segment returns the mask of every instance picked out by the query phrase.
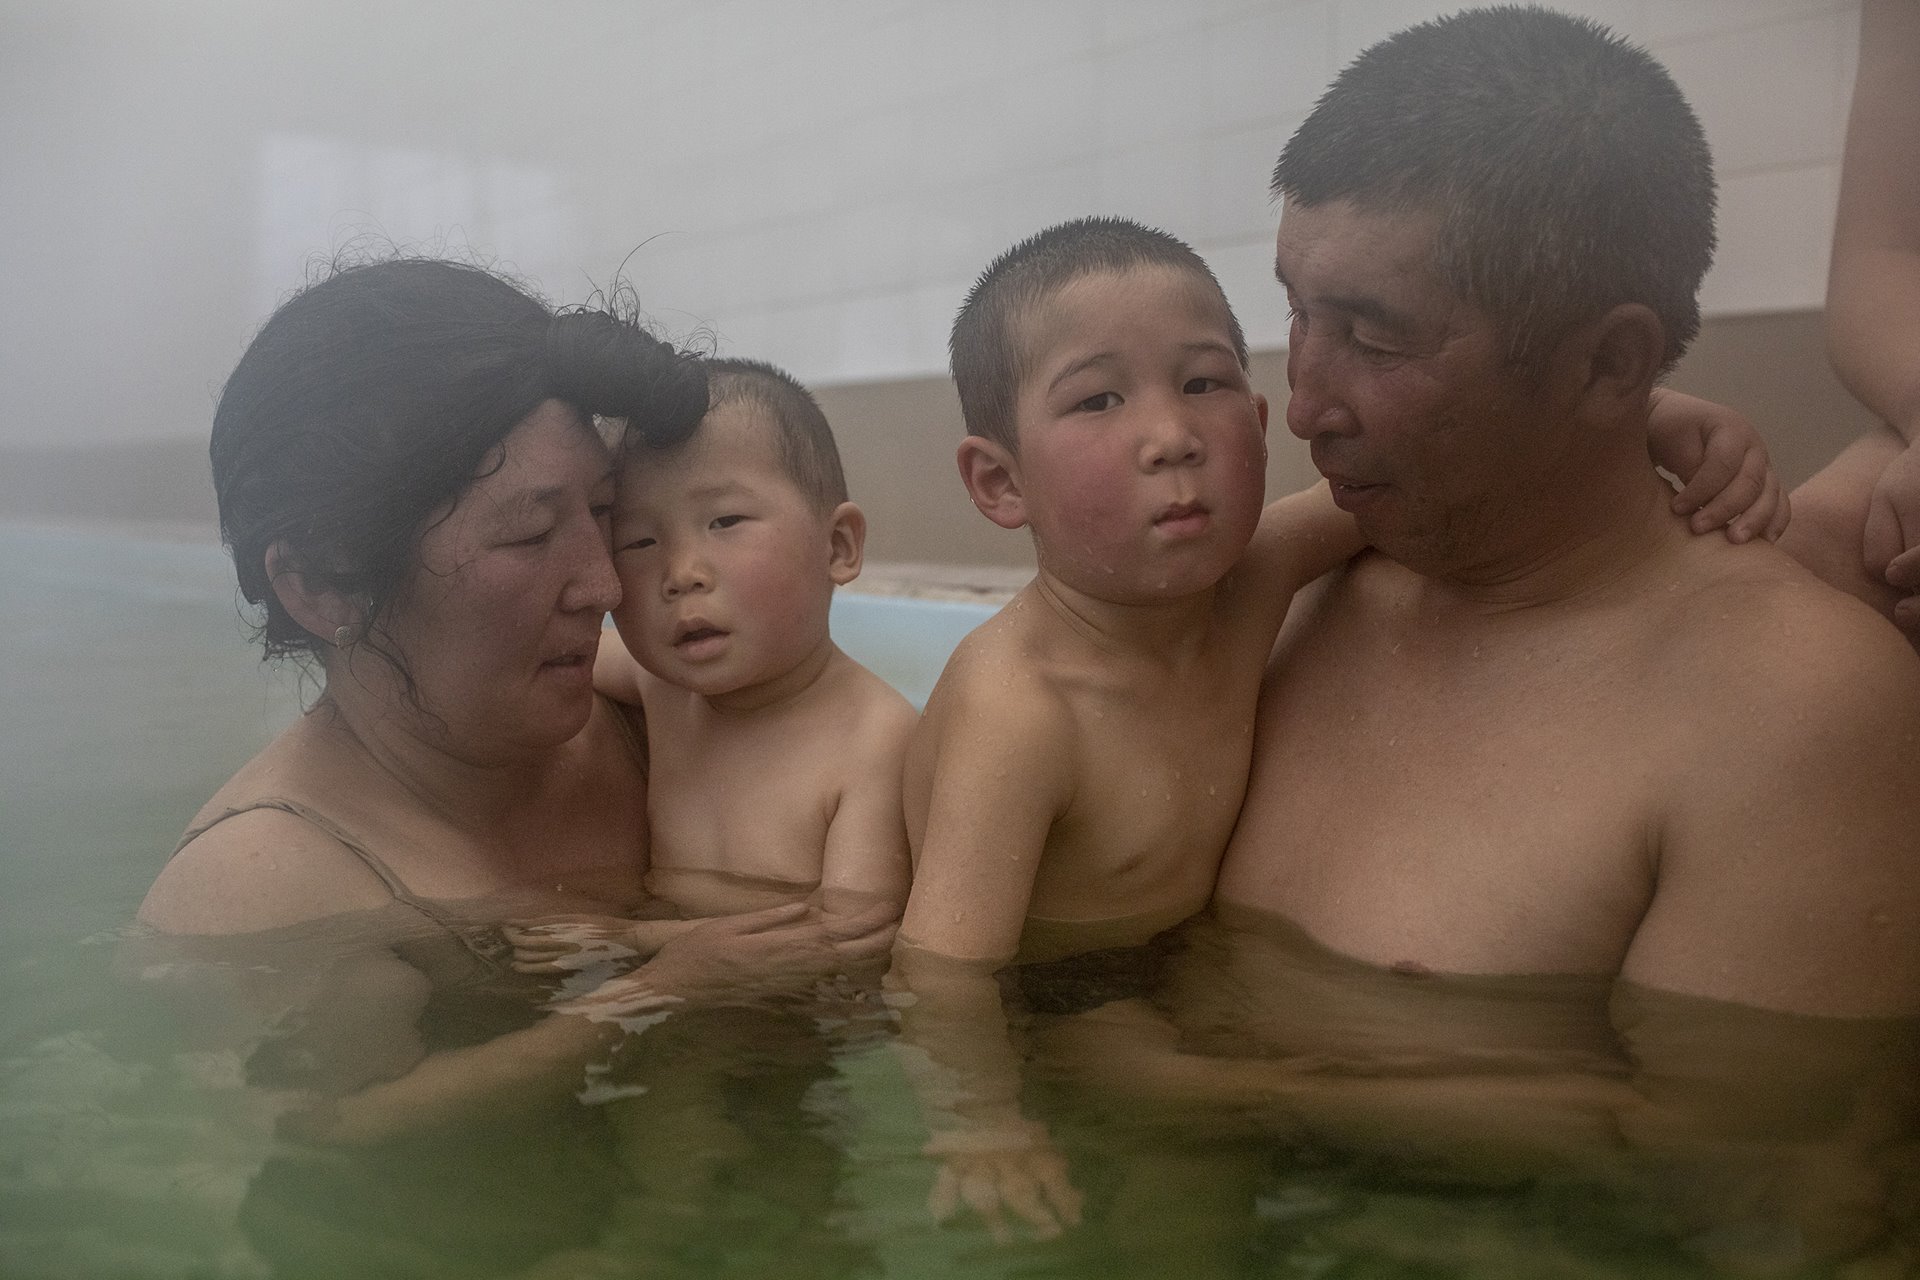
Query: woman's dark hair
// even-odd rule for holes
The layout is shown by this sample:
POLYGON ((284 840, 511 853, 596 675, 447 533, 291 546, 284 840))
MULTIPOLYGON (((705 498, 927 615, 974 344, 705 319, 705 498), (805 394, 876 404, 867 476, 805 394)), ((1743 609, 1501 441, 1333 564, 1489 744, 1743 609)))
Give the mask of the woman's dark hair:
POLYGON ((269 547, 282 543, 291 566, 315 583, 360 599, 365 639, 406 676, 403 657, 379 645, 380 621, 414 565, 419 538, 489 466, 499 466, 498 447, 511 431, 547 399, 560 399, 587 414, 618 418, 651 442, 670 443, 690 434, 707 408, 704 368, 646 331, 634 317, 581 308, 559 311, 484 268, 435 259, 397 258, 336 268, 281 306, 257 334, 224 387, 214 418, 210 454, 223 540, 233 555, 242 596, 264 612, 257 632, 267 657, 320 652, 322 641, 300 627, 274 593, 265 562, 269 547))

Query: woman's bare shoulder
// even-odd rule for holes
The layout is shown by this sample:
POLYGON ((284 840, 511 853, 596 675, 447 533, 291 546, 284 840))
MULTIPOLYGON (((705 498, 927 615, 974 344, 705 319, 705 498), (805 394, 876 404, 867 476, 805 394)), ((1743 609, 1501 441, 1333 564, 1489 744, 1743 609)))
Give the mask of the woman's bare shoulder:
POLYGON ((340 839, 308 819, 282 808, 237 804, 185 843, 170 859, 150 889, 138 912, 139 921, 168 933, 219 935, 259 932, 348 912, 380 908, 392 900, 391 892, 377 874, 340 839))

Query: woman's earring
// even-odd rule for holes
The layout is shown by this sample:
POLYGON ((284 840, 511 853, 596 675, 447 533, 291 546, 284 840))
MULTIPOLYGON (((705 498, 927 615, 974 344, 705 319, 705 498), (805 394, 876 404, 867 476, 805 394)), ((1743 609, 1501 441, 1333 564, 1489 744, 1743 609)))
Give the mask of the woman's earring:
POLYGON ((350 625, 342 625, 336 628, 333 637, 334 646, 343 649, 350 647, 356 640, 355 629, 350 625))

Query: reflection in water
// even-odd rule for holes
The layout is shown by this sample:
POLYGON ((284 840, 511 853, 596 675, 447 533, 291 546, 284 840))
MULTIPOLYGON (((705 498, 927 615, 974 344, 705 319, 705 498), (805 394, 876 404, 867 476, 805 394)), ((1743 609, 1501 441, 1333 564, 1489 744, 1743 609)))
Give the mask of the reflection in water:
POLYGON ((15 741, 0 768, 0 1276, 240 1279, 285 1275, 553 1276, 825 1275, 1087 1277, 1693 1277, 1731 1272, 1802 1276, 1914 1274, 1880 1240, 1890 1219, 1911 1231, 1920 1174, 1910 1130, 1914 1027, 1779 1017, 1573 979, 1463 980, 1385 973, 1330 955, 1273 920, 1203 921, 1175 945, 1020 975, 1033 1047, 1024 1104, 1051 1127, 1087 1197, 1086 1226, 1055 1242, 995 1247, 976 1226, 931 1227, 926 1132, 896 1056, 859 1003, 670 1016, 545 1097, 494 1098, 472 1118, 354 1147, 277 1136, 280 1117, 403 1072, 424 1053, 479 1042, 537 1019, 544 990, 485 972, 474 951, 401 911, 208 952, 123 942, 112 930, 131 915, 187 817, 295 709, 294 689, 265 685, 234 629, 230 572, 217 548, 141 544, 89 534, 0 531, 0 646, 35 678, 0 684, 0 717, 15 741), (1880 1264, 1799 1264, 1859 1247, 1880 1264), (389 1018, 374 1013, 404 990, 418 1003, 389 1018))
POLYGON ((858 994, 675 1011, 608 1051, 554 1068, 550 1088, 469 1057, 542 1021, 551 986, 477 960, 478 950, 407 909, 398 907, 237 939, 129 938, 125 954, 146 987, 170 994, 180 1015, 180 1048, 239 1057, 231 1120, 261 1129, 260 1158, 236 1213, 257 1264, 273 1277, 854 1275, 876 1271, 865 1249, 846 1238, 833 1213, 846 1137, 834 1129, 833 1053, 855 1044, 880 1014, 878 1002, 858 994), (449 1068, 463 1069, 470 1105, 405 1108, 414 1097, 442 1100, 449 1068), (426 980, 411 1003, 394 997, 409 984, 392 962, 426 980), (378 1123, 329 1124, 345 1103, 378 1123))
POLYGON ((1009 1002, 1030 1055, 1023 1103, 1050 1131, 1086 1198, 1085 1225, 1057 1240, 993 1245, 975 1224, 934 1229, 922 1208, 931 1176, 909 1090, 890 1051, 890 1014, 866 991, 670 1013, 545 1091, 503 1087, 454 1119, 402 1116, 374 1138, 343 1142, 293 1139, 317 1097, 361 1097, 426 1061, 537 1022, 548 987, 474 962, 473 952, 397 908, 260 938, 219 942, 134 937, 121 950, 145 995, 173 994, 180 1036, 146 1071, 192 1063, 221 1105, 226 1158, 250 1161, 232 1211, 244 1249, 230 1275, 515 1277, 965 1275, 1059 1276, 1633 1276, 1907 1274, 1892 1222, 1910 1218, 1919 1167, 1911 1138, 1916 1026, 1774 1015, 1578 978, 1468 979, 1384 972, 1332 955, 1278 920, 1204 919, 1152 945, 1009 974, 1009 1002), (429 987, 410 1021, 382 1023, 368 954, 404 954, 429 987))
POLYGON ((1769 1013, 1578 977, 1464 978, 1382 971, 1332 954, 1283 921, 1249 914, 1195 922, 1165 984, 1149 999, 1115 1003, 1040 1031, 1057 1086, 1171 1134, 1210 1130, 1250 1154, 1242 1190, 1252 1224, 1242 1245, 1282 1273, 1314 1274, 1312 1260, 1370 1259, 1428 1275, 1826 1274, 1829 1263, 1857 1274, 1908 1274, 1914 1183, 1913 1116, 1920 1028, 1911 1022, 1845 1021, 1769 1013))
POLYGON ((1910 1224, 1920 1169, 1911 1135, 1915 1027, 1778 1016, 1576 979, 1466 980, 1385 973, 1330 955, 1274 921, 1203 922, 1150 950, 1021 974, 1029 1114, 1045 1121, 1086 1198, 1085 1225, 1058 1240, 994 1246, 973 1223, 938 1230, 927 1220, 926 1134, 890 1044, 885 1012, 859 993, 771 1006, 676 1011, 544 1093, 501 1089, 479 1110, 346 1145, 287 1137, 283 1117, 304 1115, 317 1095, 345 1095, 539 1018, 544 989, 476 968, 446 940, 370 917, 221 946, 137 938, 117 948, 132 981, 89 1013, 113 1034, 63 1038, 3 1073, 11 1175, 0 1259, 59 1258, 61 1233, 99 1232, 102 1214, 50 1179, 125 1189, 110 1211, 116 1274, 163 1276, 841 1276, 845 1275, 1575 1277, 1907 1274, 1890 1223, 1910 1224), (433 986, 411 1021, 382 1023, 362 954, 400 948, 433 986), (179 1025, 163 1034, 154 1015, 165 993, 179 1025))

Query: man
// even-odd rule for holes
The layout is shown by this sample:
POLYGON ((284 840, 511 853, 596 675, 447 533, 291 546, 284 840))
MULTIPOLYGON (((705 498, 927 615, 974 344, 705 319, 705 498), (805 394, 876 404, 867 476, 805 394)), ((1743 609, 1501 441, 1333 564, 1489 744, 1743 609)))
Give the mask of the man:
POLYGON ((1250 792, 1217 885, 1216 903, 1278 914, 1332 952, 1403 973, 1596 975, 1767 1010, 1858 1018, 1920 1011, 1920 663, 1882 619, 1817 582, 1771 545, 1689 537, 1644 449, 1648 395, 1699 326, 1695 293, 1713 250, 1711 162, 1698 123, 1663 69, 1591 23, 1529 8, 1461 13, 1402 32, 1365 52, 1340 76, 1284 150, 1273 183, 1283 203, 1275 266, 1292 308, 1287 421, 1376 548, 1295 610, 1263 687, 1250 792))
MULTIPOLYGON (((1196 928, 1153 1001, 1115 1001, 1052 1030, 1056 1062, 1109 1090, 1252 1109, 1288 1138, 1273 1166, 1289 1178, 1295 1142, 1382 1159, 1402 1187, 1438 1180, 1391 1255, 1473 1274, 1574 1274, 1583 1247, 1661 1223, 1649 1241, 1742 1274, 1799 1273, 1814 1262, 1869 1256, 1901 1275, 1894 1175, 1910 1164, 1920 1010, 1920 664, 1895 630, 1860 603, 1821 584, 1772 545, 1691 536, 1644 451, 1650 391, 1698 328, 1695 293, 1713 249, 1711 164, 1698 123, 1661 67, 1592 24, 1537 8, 1466 11, 1390 36, 1344 70, 1284 150, 1274 184, 1284 203, 1275 266, 1293 309, 1287 419, 1375 549, 1296 602, 1262 686, 1250 787, 1214 891, 1216 925, 1196 928), (1461 1188, 1543 1188, 1490 1230, 1461 1188), (1543 1234, 1540 1213, 1561 1188, 1594 1215, 1543 1234)), ((1258 1151, 1226 1176, 1249 1205, 1266 1175, 1258 1151)))

